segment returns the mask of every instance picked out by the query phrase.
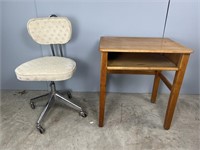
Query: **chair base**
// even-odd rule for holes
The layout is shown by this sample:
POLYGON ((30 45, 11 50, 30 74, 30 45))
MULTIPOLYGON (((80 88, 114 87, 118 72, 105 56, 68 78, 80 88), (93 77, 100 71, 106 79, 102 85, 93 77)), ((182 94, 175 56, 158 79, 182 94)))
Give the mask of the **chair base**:
POLYGON ((50 97, 44 109, 38 119, 36 123, 36 127, 41 134, 42 134, 46 131, 45 130, 41 125, 41 121, 42 122, 46 115, 54 104, 56 100, 58 100, 63 103, 69 106, 70 107, 74 108, 75 110, 79 111, 79 115, 83 117, 87 117, 87 113, 79 106, 71 102, 69 99, 72 97, 71 92, 67 91, 68 99, 64 97, 59 93, 56 90, 55 83, 52 81, 50 84, 51 89, 50 93, 45 94, 31 99, 30 102, 31 108, 34 109, 35 109, 35 106, 34 101, 38 100, 39 98, 44 97, 50 95, 50 97))

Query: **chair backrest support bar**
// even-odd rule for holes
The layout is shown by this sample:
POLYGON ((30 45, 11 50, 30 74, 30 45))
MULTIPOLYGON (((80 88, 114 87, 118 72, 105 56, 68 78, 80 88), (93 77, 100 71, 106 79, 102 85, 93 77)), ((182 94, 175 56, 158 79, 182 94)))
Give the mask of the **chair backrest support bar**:
POLYGON ((50 44, 51 49, 53 57, 54 55, 55 57, 54 45, 52 44, 50 44))
POLYGON ((58 55, 57 49, 58 50, 59 48, 60 56, 63 57, 64 57, 63 53, 62 46, 61 44, 55 45, 57 44, 50 44, 51 49, 53 57, 54 56, 58 55))
POLYGON ((59 44, 59 48, 61 57, 63 57, 62 46, 63 45, 59 44))

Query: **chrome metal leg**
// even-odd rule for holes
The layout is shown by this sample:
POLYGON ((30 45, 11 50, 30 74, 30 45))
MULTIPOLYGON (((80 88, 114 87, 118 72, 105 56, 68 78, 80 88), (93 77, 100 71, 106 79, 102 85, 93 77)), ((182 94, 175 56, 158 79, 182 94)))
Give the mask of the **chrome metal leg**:
POLYGON ((44 118, 50 109, 53 105, 55 101, 54 96, 55 95, 51 95, 51 96, 48 102, 47 103, 45 108, 41 114, 37 122, 37 124, 41 124, 40 123, 44 118))
POLYGON ((87 113, 79 106, 73 103, 69 100, 72 96, 71 97, 71 92, 67 92, 68 99, 65 98, 60 94, 56 91, 55 83, 53 82, 50 83, 51 91, 51 92, 37 97, 33 98, 30 100, 31 108, 34 109, 35 109, 35 106, 33 101, 42 97, 49 95, 51 96, 48 101, 44 109, 40 115, 40 116, 37 121, 36 123, 36 127, 42 135, 45 131, 45 130, 41 125, 41 123, 50 109, 54 104, 57 99, 57 96, 61 102, 63 102, 69 106, 77 110, 78 112, 79 110, 79 115, 83 117, 87 117, 87 113))
POLYGON ((44 94, 40 96, 38 96, 34 98, 30 99, 30 101, 32 101, 36 99, 38 99, 42 97, 48 96, 50 93, 45 93, 47 94, 44 94))
POLYGON ((56 95, 52 94, 46 105, 45 109, 43 110, 36 124, 36 128, 38 129, 41 134, 42 134, 46 131, 45 130, 41 125, 41 122, 49 111, 50 109, 53 105, 55 101, 55 96, 56 95))
POLYGON ((69 100, 57 93, 55 95, 61 99, 58 100, 60 100, 66 104, 67 105, 79 111, 83 111, 81 107, 73 103, 69 100))
POLYGON ((30 105, 32 109, 35 109, 35 105, 34 102, 38 100, 40 99, 38 98, 44 97, 49 95, 51 93, 46 93, 48 94, 44 94, 40 96, 35 97, 35 98, 30 99, 30 105))

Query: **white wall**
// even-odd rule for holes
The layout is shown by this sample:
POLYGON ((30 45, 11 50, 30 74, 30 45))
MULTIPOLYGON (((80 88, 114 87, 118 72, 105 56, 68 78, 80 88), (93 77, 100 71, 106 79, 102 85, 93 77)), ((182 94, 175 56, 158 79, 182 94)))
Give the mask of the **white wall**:
MULTIPOLYGON (((98 50, 99 38, 105 35, 119 36, 162 37, 163 30, 168 0, 92 0, 39 0, 3 1, 3 15, 2 22, 3 26, 2 51, 3 59, 2 70, 2 89, 47 89, 47 83, 23 82, 17 80, 14 73, 14 69, 20 64, 30 59, 50 54, 47 50, 47 46, 40 47, 31 40, 26 31, 26 22, 31 18, 48 16, 51 14, 56 14, 62 16, 66 16, 71 20, 73 28, 73 34, 71 42, 66 47, 66 51, 65 55, 74 59, 77 63, 77 70, 74 76, 71 80, 59 83, 59 88, 70 88, 75 91, 99 91, 100 58, 100 54, 98 50)), ((193 67, 199 65, 198 57, 199 51, 197 33, 198 28, 197 23, 197 16, 198 12, 197 1, 193 0, 187 1, 176 1, 172 0, 169 14, 165 36, 173 39, 195 50, 191 57, 186 74, 182 89, 182 93, 199 94, 199 70, 193 67)), ((153 76, 123 75, 111 75, 108 82, 108 91, 117 92, 133 92, 146 93, 151 91, 153 80, 153 76)), ((162 84, 160 92, 169 92, 162 84)), ((167 73, 167 77, 171 78, 171 74, 167 73)))
POLYGON ((2 1, 2 9, 3 13, 2 20, 1 25, 2 23, 2 50, 1 48, 2 56, 2 62, 1 66, 2 70, 1 72, 2 76, 2 89, 45 89, 47 88, 46 83, 36 82, 22 82, 17 80, 14 71, 17 66, 22 63, 31 59, 36 58, 42 55, 42 51, 40 49, 39 45, 38 45, 32 41, 32 40, 28 35, 26 28, 26 24, 29 18, 36 17, 35 9, 33 1, 27 0, 29 1, 23 1, 15 0, 17 1, 11 0, 13 1, 9 0, 7 1, 2 1))
MULTIPOLYGON (((0 72, 2 72, 1 66, 2 66, 2 13, 3 11, 2 11, 2 3, 0 2, 0 72)), ((1 85, 1 80, 3 80, 1 79, 1 73, 0 73, 0 85, 1 85)), ((1 86, 0 87, 1 87, 1 86)))
POLYGON ((198 6, 197 1, 198 0, 182 0, 184 1, 176 0, 172 0, 171 4, 165 36, 170 38, 185 45, 186 46, 194 50, 194 51, 191 55, 186 73, 184 80, 184 82, 182 88, 182 92, 185 93, 199 93, 200 88, 199 87, 199 78, 200 76, 199 71, 200 67, 199 56, 200 55, 199 51, 200 51, 198 33, 199 28, 198 21, 198 16, 199 12, 198 11, 200 7, 198 6))

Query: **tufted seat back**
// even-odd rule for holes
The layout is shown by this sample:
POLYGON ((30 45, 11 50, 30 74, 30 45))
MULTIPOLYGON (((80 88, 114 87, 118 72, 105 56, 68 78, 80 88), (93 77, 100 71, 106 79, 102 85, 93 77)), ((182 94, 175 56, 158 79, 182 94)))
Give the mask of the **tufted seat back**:
POLYGON ((32 19, 28 21, 27 26, 28 32, 34 41, 35 41, 40 44, 46 44, 44 45, 51 44, 63 44, 67 43, 70 39, 72 34, 72 30, 71 23, 66 17, 50 17, 46 18, 32 19))

